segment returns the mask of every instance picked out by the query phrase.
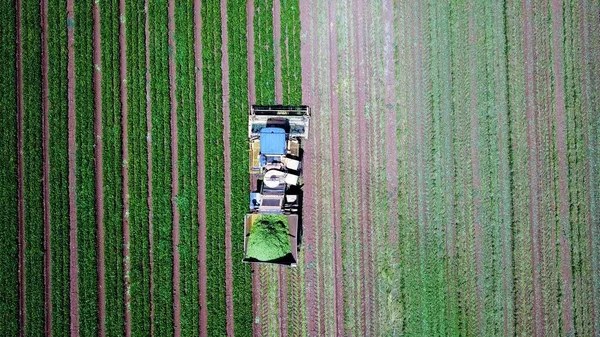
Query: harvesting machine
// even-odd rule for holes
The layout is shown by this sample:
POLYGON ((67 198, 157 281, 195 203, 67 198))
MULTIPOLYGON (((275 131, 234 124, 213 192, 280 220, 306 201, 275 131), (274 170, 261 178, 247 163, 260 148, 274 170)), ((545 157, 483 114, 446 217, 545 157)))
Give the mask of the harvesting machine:
POLYGON ((270 263, 291 266, 296 266, 301 242, 302 168, 302 141, 308 138, 310 111, 308 106, 262 106, 254 105, 251 109, 248 124, 249 146, 249 172, 251 176, 250 211, 245 217, 244 262, 253 263, 270 263))

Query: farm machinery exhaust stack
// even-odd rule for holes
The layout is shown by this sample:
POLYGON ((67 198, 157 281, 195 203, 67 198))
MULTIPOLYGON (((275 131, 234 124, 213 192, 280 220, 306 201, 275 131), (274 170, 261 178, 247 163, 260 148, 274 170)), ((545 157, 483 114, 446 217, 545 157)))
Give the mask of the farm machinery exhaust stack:
POLYGON ((302 140, 308 138, 310 111, 308 106, 262 106, 254 105, 251 109, 248 125, 249 145, 249 172, 251 176, 250 211, 245 217, 244 262, 253 263, 268 263, 295 266, 301 242, 302 171, 302 140))

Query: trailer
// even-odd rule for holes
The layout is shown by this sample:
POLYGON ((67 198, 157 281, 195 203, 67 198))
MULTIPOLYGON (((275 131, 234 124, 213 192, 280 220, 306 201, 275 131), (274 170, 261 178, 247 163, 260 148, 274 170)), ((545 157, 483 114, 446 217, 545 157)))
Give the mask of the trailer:
POLYGON ((302 160, 303 156, 302 141, 308 139, 310 108, 306 106, 289 106, 277 105, 271 106, 253 105, 250 112, 248 124, 249 152, 249 172, 251 176, 252 186, 250 193, 249 213, 245 216, 244 227, 244 252, 243 263, 267 263, 296 267, 301 242, 302 226, 301 210, 302 200, 302 160))

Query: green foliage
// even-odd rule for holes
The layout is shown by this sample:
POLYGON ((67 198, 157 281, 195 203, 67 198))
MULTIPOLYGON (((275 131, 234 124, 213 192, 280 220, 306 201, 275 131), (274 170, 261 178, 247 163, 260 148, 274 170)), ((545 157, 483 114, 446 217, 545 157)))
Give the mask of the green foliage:
POLYGON ((127 76, 128 96, 129 160, 130 224, 131 298, 132 335, 142 337, 150 335, 150 263, 149 259, 148 206, 147 201, 148 191, 147 168, 148 170, 147 152, 148 148, 146 122, 145 42, 144 27, 145 22, 144 5, 142 1, 129 1, 126 8, 127 22, 127 53, 128 71, 127 76))
POLYGON ((249 188, 247 144, 248 102, 248 87, 246 33, 246 0, 227 1, 228 27, 228 42, 230 93, 230 130, 231 180, 231 198, 232 222, 231 235, 232 247, 234 303, 234 332, 240 336, 250 336, 252 332, 252 292, 251 269, 249 265, 241 262, 243 258, 244 226, 244 217, 248 209, 247 201, 249 188))
MULTIPOLYGON (((0 139, 0 187, 0 205, 4 205, 0 217, 0 250, 4 256, 0 260, 0 320, 0 336, 16 336, 18 332, 18 245, 17 237, 18 233, 17 198, 17 149, 16 78, 16 67, 6 66, 0 79, 0 139)), ((4 23, 0 28, 0 58, 4 64, 10 65, 16 64, 16 12, 13 2, 3 2, 0 6, 0 21, 4 23)))
POLYGON ((114 336, 120 336, 124 334, 124 286, 123 263, 122 190, 122 159, 121 112, 119 70, 119 7, 118 0, 102 1, 100 9, 102 52, 102 64, 100 65, 102 73, 102 83, 103 169, 104 199, 104 221, 105 241, 104 245, 105 257, 106 325, 107 334, 114 336))
POLYGON ((291 252, 291 248, 289 238, 289 231, 286 217, 282 215, 269 215, 265 214, 258 217, 252 225, 248 241, 247 254, 248 258, 254 258, 260 261, 271 261, 284 256, 291 252))
POLYGON ((68 161, 67 126, 68 122, 67 113, 67 46, 67 32, 64 28, 66 20, 66 13, 63 9, 64 3, 58 0, 49 1, 48 11, 49 29, 48 35, 49 55, 54 55, 49 58, 49 123, 51 136, 49 140, 50 166, 50 199, 51 221, 52 283, 52 306, 57 309, 52 311, 52 333, 56 336, 68 335, 70 330, 70 321, 69 266, 69 226, 68 191, 68 161))
POLYGON ((264 105, 275 104, 275 66, 274 62, 275 56, 273 40, 273 16, 272 12, 273 4, 273 0, 257 0, 254 4, 255 11, 254 22, 254 29, 255 47, 254 45, 256 77, 255 75, 256 93, 256 97, 257 103, 264 105))
POLYGON ((179 183, 178 206, 180 214, 180 243, 179 248, 180 256, 181 320, 182 336, 199 336, 199 311, 198 298, 199 294, 198 279, 198 239, 197 174, 195 83, 193 2, 178 2, 175 11, 176 29, 175 33, 176 45, 177 99, 178 149, 179 183))
POLYGON ((91 336, 96 335, 98 327, 97 277, 95 208, 94 203, 94 165, 93 90, 92 81, 93 77, 92 44, 92 32, 91 3, 76 2, 74 12, 75 49, 78 53, 75 58, 76 88, 76 140, 77 148, 76 159, 77 215, 78 265, 80 332, 81 336, 91 336))
POLYGON ((23 4, 21 19, 22 19, 22 46, 24 117, 23 138, 24 178, 25 237, 26 248, 25 253, 26 311, 26 333, 33 336, 38 331, 43 331, 44 325, 44 299, 43 258, 44 252, 43 225, 42 182, 42 124, 41 101, 41 41, 40 10, 39 4, 28 2, 23 4))
POLYGON ((160 336, 173 335, 173 302, 172 271, 173 267, 172 246, 171 165, 170 130, 169 126, 170 116, 169 96, 168 53, 167 9, 166 2, 161 0, 152 0, 149 4, 148 11, 150 30, 150 44, 149 49, 151 57, 151 69, 152 129, 151 133, 152 145, 152 161, 153 179, 151 183, 153 188, 153 203, 154 275, 155 335, 160 336))
POLYGON ((207 287, 208 335, 212 336, 225 334, 226 328, 225 288, 224 231, 225 226, 224 207, 224 192, 223 131, 221 71, 221 52, 220 5, 218 1, 204 2, 201 9, 202 21, 202 38, 203 84, 204 122, 206 181, 206 195, 207 205, 206 209, 207 265, 207 287))

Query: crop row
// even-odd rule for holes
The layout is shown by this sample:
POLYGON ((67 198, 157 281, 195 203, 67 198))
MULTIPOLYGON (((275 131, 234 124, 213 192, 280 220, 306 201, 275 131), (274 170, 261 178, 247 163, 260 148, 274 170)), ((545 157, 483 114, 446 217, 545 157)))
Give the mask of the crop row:
POLYGON ((124 335, 124 301, 123 256, 122 205, 122 153, 120 89, 119 72, 119 15, 118 0, 112 0, 104 3, 100 8, 101 24, 102 56, 101 70, 102 74, 102 115, 103 167, 104 203, 104 222, 105 240, 104 244, 105 258, 106 323, 107 334, 117 336, 124 335))
POLYGON ((198 228, 197 187, 197 156, 195 88, 194 39, 193 1, 177 3, 175 11, 176 66, 177 72, 177 104, 178 141, 179 153, 178 161, 179 173, 179 193, 177 197, 177 203, 180 214, 180 243, 179 248, 180 256, 181 322, 182 336, 194 336, 199 334, 199 308, 198 301, 199 297, 198 276, 198 228))
MULTIPOLYGON (((18 334, 18 249, 17 245, 18 227, 17 204, 17 154, 16 81, 16 68, 8 66, 3 69, 3 76, 0 76, 0 100, 2 104, 0 111, 0 162, 3 162, 0 166, 0 204, 5 206, 0 214, 0 250, 4 256, 0 261, 0 308, 0 335, 7 336, 14 336, 18 334)), ((6 23, 0 27, 0 59, 7 64, 16 64, 16 38, 15 9, 12 3, 4 2, 0 5, 0 21, 6 23)))
POLYGON ((257 103, 266 105, 275 103, 275 65, 274 61, 275 57, 273 38, 273 17, 272 12, 273 4, 273 0, 256 0, 255 5, 254 30, 255 44, 254 48, 255 56, 256 77, 255 78, 257 103))
POLYGON ((25 233, 25 243, 27 248, 25 253, 26 310, 27 316, 26 332, 31 335, 36 331, 42 331, 44 327, 44 311, 43 230, 42 179, 42 133, 41 98, 41 45, 40 6, 31 2, 23 4, 21 19, 22 23, 23 59, 23 75, 24 125, 23 129, 24 137, 23 141, 24 181, 25 233))
POLYGON ((92 76, 93 72, 92 51, 92 37, 91 4, 78 2, 75 6, 75 23, 69 23, 75 25, 75 49, 78 55, 75 59, 76 88, 76 134, 77 154, 76 158, 77 202, 77 239, 79 264, 78 268, 80 333, 84 336, 96 335, 98 325, 97 277, 96 264, 96 248, 94 171, 94 155, 93 98, 92 76))
POLYGON ((146 85, 145 78, 146 68, 144 60, 145 56, 145 42, 144 27, 145 21, 144 4, 141 0, 136 2, 127 2, 126 14, 127 46, 127 57, 128 69, 127 78, 128 94, 129 164, 130 220, 131 302, 132 336, 150 336, 150 276, 148 210, 147 198, 148 194, 148 188, 147 169, 148 171, 146 116, 146 85))
POLYGON ((205 122, 204 126, 206 150, 205 158, 206 170, 206 193, 207 207, 206 211, 207 263, 207 287, 208 335, 219 335, 225 333, 226 322, 225 293, 224 229, 225 225, 224 210, 224 179, 222 93, 221 81, 222 77, 220 66, 221 62, 221 52, 220 7, 218 1, 204 3, 201 9, 202 21, 202 34, 203 84, 204 90, 203 97, 205 122))
POLYGON ((246 1, 242 0, 227 1, 228 29, 228 44, 230 92, 230 123, 231 183, 231 231, 233 270, 234 304, 234 331, 241 336, 250 336, 252 332, 252 292, 251 269, 249 265, 241 262, 243 258, 244 226, 244 217, 248 209, 248 193, 249 189, 247 143, 247 128, 249 108, 247 83, 248 79, 247 69, 246 22, 247 21, 245 8, 246 1))
POLYGON ((69 220, 68 197, 68 184, 67 177, 68 173, 67 116, 67 50, 66 45, 67 41, 65 25, 66 21, 66 12, 61 1, 54 0, 49 2, 48 14, 49 30, 48 34, 49 56, 49 115, 50 137, 49 142, 50 176, 51 243, 52 271, 52 333, 56 336, 69 335, 69 302, 69 220))
POLYGON ((300 30, 301 26, 300 21, 299 0, 281 0, 281 36, 280 47, 281 49, 283 93, 284 104, 297 105, 302 103, 302 92, 301 87, 302 83, 301 72, 300 45, 300 30))
POLYGON ((173 334, 173 288, 172 284, 173 268, 172 243, 171 238, 172 228, 171 181, 170 113, 169 92, 168 57, 172 51, 167 48, 167 11, 163 1, 154 0, 149 3, 148 11, 150 31, 150 43, 149 50, 151 54, 150 66, 151 80, 152 117, 152 141, 153 179, 151 183, 153 188, 153 205, 154 273, 155 334, 160 336, 173 334))

